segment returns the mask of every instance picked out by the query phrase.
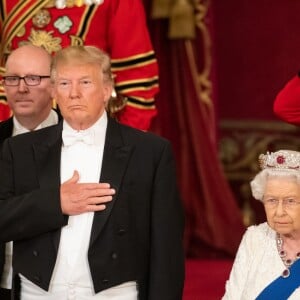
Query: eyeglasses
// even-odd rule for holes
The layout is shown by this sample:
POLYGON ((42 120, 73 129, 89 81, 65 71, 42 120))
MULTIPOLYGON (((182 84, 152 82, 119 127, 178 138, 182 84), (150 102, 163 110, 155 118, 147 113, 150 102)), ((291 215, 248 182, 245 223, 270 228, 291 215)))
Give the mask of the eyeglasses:
POLYGON ((45 78, 50 78, 50 76, 43 75, 45 76, 37 75, 27 75, 23 77, 17 76, 3 76, 3 81, 4 85, 9 86, 17 86, 20 84, 20 80, 23 79, 26 85, 29 86, 36 86, 40 84, 42 79, 45 78))
MULTIPOLYGON (((299 203, 300 205, 300 201, 292 198, 286 198, 281 200, 282 206, 286 208, 291 208, 297 206, 299 203)), ((273 208, 277 207, 280 201, 280 199, 274 198, 268 198, 264 200, 263 201, 264 205, 269 208, 273 208)))

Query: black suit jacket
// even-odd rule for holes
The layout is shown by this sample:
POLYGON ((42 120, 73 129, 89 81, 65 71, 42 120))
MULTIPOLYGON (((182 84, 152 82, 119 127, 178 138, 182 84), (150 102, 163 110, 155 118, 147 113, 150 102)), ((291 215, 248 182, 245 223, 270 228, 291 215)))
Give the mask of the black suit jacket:
MULTIPOLYGON (((181 300, 184 280, 183 223, 183 212, 176 183, 175 168, 170 143, 163 138, 122 125, 109 118, 105 143, 100 181, 109 183, 117 190, 115 195, 104 211, 95 213, 92 228, 88 254, 88 259, 95 291, 98 292, 127 281, 137 281, 138 286, 139 300, 181 300)), ((9 139, 4 142, 0 162, 0 241, 14 241, 13 265, 15 274, 20 273, 47 291, 55 263, 59 243, 61 227, 67 225, 68 217, 62 214, 60 203, 60 167, 62 122, 60 124, 9 139)))
MULTIPOLYGON (((12 136, 13 128, 13 119, 12 117, 7 120, 2 122, 0 122, 0 146, 1 146, 5 139, 12 136)), ((1 278, 3 271, 5 260, 5 243, 0 243, 0 278, 1 278)))
MULTIPOLYGON (((13 132, 13 117, 10 117, 10 118, 4 121, 0 122, 0 149, 2 145, 4 141, 4 140, 12 136, 13 132)), ((3 271, 5 260, 5 243, 0 243, 0 278, 1 278, 3 271)), ((58 115, 59 120, 62 120, 62 118, 59 112, 57 111, 56 111, 58 115)))

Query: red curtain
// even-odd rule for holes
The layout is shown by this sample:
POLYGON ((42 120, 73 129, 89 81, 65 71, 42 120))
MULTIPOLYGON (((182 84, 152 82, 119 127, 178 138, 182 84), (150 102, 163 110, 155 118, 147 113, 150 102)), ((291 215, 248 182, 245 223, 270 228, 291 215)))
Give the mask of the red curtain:
MULTIPOLYGON (((149 19, 149 26, 160 69, 160 92, 157 98, 158 115, 151 130, 171 140, 173 145, 177 163, 179 187, 183 198, 186 215, 186 225, 185 242, 187 256, 199 257, 201 256, 234 255, 236 251, 244 230, 241 213, 224 175, 218 156, 218 150, 216 144, 216 128, 214 108, 211 98, 212 87, 211 82, 212 70, 210 60, 212 56, 209 52, 210 48, 209 30, 203 27, 206 23, 201 21, 197 26, 195 39, 182 39, 172 40, 168 39, 168 33, 169 19, 149 19)), ((199 9, 202 15, 210 5, 199 0, 194 10, 199 9)), ((151 0, 145 0, 145 7, 149 14, 152 6, 151 0)))

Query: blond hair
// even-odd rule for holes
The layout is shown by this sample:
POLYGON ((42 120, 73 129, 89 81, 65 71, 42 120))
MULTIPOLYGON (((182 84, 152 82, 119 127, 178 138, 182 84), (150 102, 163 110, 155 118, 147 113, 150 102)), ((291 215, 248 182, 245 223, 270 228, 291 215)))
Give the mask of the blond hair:
POLYGON ((58 51, 53 58, 51 66, 51 80, 55 83, 56 75, 56 70, 59 65, 83 65, 87 64, 94 65, 98 65, 99 67, 100 73, 102 73, 104 82, 111 84, 113 84, 113 77, 111 71, 111 65, 110 58, 108 54, 102 50, 94 46, 69 46, 58 51))

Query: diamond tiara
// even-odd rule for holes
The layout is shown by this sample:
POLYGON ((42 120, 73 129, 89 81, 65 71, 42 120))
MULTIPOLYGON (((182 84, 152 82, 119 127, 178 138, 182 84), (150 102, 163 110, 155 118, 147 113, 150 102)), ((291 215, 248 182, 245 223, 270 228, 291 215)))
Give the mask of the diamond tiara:
POLYGON ((278 150, 280 151, 272 152, 268 152, 265 154, 260 154, 258 159, 259 165, 261 169, 271 168, 282 169, 287 169, 300 170, 300 152, 291 150, 278 150))

